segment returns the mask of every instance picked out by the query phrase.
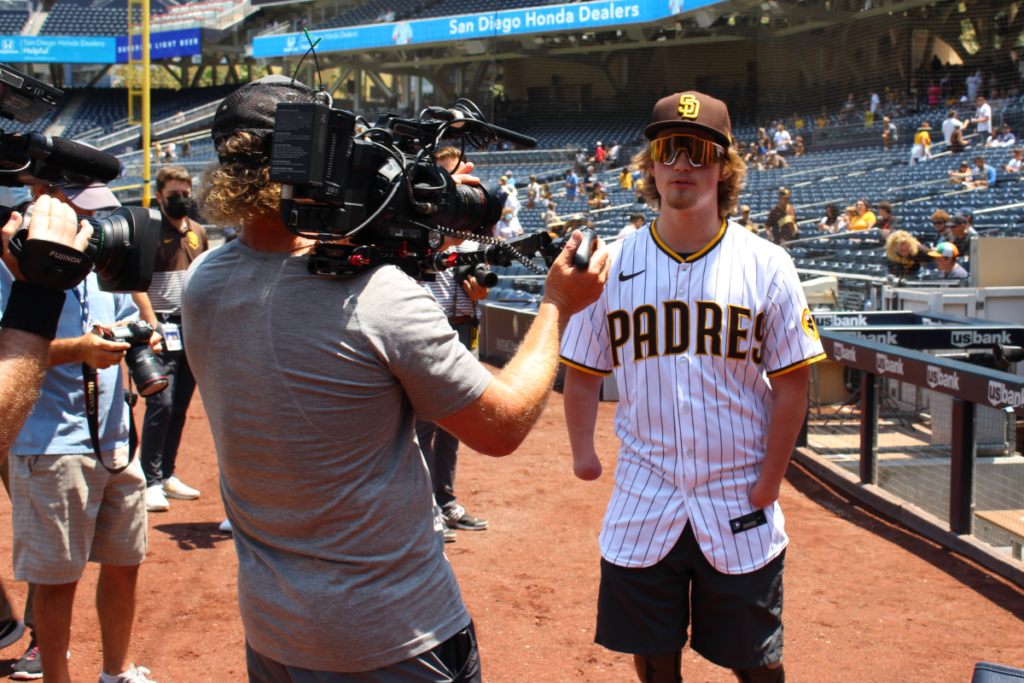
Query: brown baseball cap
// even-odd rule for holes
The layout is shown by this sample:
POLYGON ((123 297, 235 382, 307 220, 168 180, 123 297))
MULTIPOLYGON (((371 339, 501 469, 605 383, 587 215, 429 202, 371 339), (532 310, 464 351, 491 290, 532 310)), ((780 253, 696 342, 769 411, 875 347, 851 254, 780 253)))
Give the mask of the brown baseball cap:
POLYGON ((652 140, 663 130, 671 128, 688 127, 696 128, 711 133, 716 141, 727 147, 731 144, 731 123, 726 103, 697 91, 686 91, 665 97, 658 101, 653 110, 652 121, 643 131, 645 137, 652 140))

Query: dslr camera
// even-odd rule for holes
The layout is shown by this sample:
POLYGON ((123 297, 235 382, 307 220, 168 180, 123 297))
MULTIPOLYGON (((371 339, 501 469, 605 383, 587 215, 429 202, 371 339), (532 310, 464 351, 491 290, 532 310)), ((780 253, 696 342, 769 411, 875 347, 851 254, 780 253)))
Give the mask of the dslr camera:
MULTIPOLYGON (((330 95, 320 90, 312 102, 277 103, 268 180, 281 184, 280 218, 293 234, 322 241, 310 257, 309 270, 315 274, 350 277, 384 264, 395 264, 415 279, 433 281, 436 272, 461 266, 471 266, 456 276, 494 283, 497 277, 479 265, 509 265, 516 259, 537 274, 543 272, 528 258, 539 252, 550 264, 562 248, 544 231, 505 242, 489 236, 501 215, 504 197, 490 184, 459 185, 433 158, 442 139, 458 140, 480 150, 499 139, 529 148, 536 147, 535 139, 489 124, 474 102, 460 98, 451 109, 428 107, 414 120, 383 113, 372 126, 360 116, 334 107, 330 95), (442 254, 445 236, 476 241, 488 246, 479 252, 442 254), (345 238, 347 245, 332 244, 345 238)), ((589 259, 590 239, 576 255, 577 266, 585 268, 589 259)))
POLYGON ((140 395, 145 397, 158 393, 167 387, 169 381, 163 371, 163 366, 148 345, 155 328, 145 321, 133 321, 124 326, 109 328, 97 327, 92 331, 105 340, 128 343, 130 347, 125 354, 125 360, 140 395))
MULTIPOLYGON (((24 276, 37 285, 57 290, 69 289, 83 280, 91 270, 96 270, 101 290, 115 292, 144 292, 150 285, 159 241, 160 217, 159 211, 136 207, 120 207, 110 217, 99 220, 83 216, 94 228, 85 254, 66 246, 26 237, 33 204, 25 203, 19 207, 0 207, 0 224, 6 223, 15 208, 24 216, 23 226, 12 238, 9 246, 24 276)), ((105 182, 117 179, 121 165, 117 158, 88 146, 58 137, 50 137, 36 133, 14 134, 0 131, 0 186, 21 187, 28 185, 47 185, 56 187, 88 183, 95 179, 105 182)), ((64 93, 5 64, 0 64, 0 116, 26 124, 32 123, 58 106, 64 93)))

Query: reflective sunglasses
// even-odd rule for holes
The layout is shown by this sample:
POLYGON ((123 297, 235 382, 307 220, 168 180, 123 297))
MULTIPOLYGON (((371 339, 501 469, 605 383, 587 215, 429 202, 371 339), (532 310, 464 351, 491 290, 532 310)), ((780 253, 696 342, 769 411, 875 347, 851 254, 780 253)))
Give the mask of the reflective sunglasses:
POLYGON ((678 134, 652 140, 649 144, 649 152, 653 160, 668 165, 674 164, 680 152, 685 152, 690 164, 695 167, 700 167, 721 161, 726 158, 726 150, 719 144, 691 135, 678 134))

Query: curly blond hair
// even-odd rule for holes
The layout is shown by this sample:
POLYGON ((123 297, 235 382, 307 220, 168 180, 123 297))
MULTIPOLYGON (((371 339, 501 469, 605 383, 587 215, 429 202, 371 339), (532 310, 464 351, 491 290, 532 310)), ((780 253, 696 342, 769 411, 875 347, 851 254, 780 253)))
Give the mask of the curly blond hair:
POLYGON ((249 164, 234 159, 226 163, 215 162, 204 171, 199 201, 202 215, 216 225, 224 227, 235 226, 259 219, 279 217, 280 184, 269 182, 270 163, 264 152, 263 140, 249 132, 238 132, 217 145, 217 156, 234 155, 253 158, 249 164))
MULTIPOLYGON (((747 168, 745 162, 731 145, 727 150, 727 157, 723 164, 723 176, 718 185, 718 210, 719 218, 724 218, 735 213, 743 187, 747 168)), ((643 181, 640 191, 646 201, 653 207, 658 207, 660 198, 652 172, 654 162, 650 155, 649 144, 633 157, 632 162, 643 172, 643 181)))

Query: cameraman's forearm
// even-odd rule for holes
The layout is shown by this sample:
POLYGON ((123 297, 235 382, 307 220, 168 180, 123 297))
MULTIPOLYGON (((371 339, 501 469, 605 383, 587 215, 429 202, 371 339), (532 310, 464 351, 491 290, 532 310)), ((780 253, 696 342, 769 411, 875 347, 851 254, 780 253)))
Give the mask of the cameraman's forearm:
POLYGON ((19 433, 37 398, 47 368, 47 356, 50 342, 42 336, 19 330, 5 328, 0 330, 0 454, 6 454, 19 433))
POLYGON ((79 362, 83 361, 80 338, 60 338, 50 342, 49 355, 49 367, 65 364, 79 362))
POLYGON ((158 320, 147 293, 143 292, 132 293, 132 298, 134 302, 139 309, 139 319, 143 320, 155 328, 158 326, 158 320))
POLYGON ((557 370, 559 339, 570 316, 561 313, 556 306, 548 302, 542 302, 531 328, 519 350, 498 376, 493 378, 482 396, 470 405, 451 416, 437 421, 437 424, 471 448, 486 455, 503 456, 514 452, 529 433, 544 408, 557 370))

